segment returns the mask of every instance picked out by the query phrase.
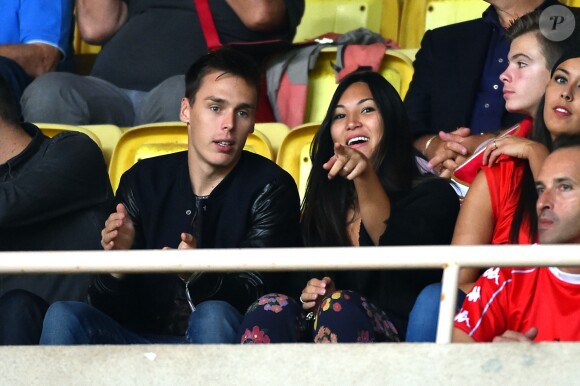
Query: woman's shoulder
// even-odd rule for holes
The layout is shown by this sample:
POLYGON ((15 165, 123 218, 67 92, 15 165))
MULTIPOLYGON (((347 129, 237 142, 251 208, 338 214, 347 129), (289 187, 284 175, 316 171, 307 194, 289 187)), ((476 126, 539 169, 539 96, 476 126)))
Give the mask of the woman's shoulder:
POLYGON ((481 169, 485 175, 488 185, 492 189, 497 189, 496 185, 511 181, 519 181, 528 164, 527 160, 520 159, 515 157, 503 156, 502 155, 494 165, 490 166, 484 165, 481 169))

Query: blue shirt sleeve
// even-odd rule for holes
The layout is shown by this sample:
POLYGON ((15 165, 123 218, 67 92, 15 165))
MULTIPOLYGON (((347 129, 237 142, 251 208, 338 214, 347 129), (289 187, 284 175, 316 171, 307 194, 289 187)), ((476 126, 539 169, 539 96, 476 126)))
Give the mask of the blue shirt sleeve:
POLYGON ((43 43, 56 47, 61 51, 64 57, 71 56, 73 23, 73 12, 74 0, 2 0, 2 11, 0 15, 0 44, 12 44, 43 43))

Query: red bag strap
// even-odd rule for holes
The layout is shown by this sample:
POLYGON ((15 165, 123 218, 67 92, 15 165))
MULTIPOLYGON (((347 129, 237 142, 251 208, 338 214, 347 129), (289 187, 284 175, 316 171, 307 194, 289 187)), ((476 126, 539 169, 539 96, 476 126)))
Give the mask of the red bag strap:
POLYGON ((212 51, 222 46, 217 31, 211 10, 209 6, 209 0, 193 0, 196 8, 200 23, 208 49, 212 51))

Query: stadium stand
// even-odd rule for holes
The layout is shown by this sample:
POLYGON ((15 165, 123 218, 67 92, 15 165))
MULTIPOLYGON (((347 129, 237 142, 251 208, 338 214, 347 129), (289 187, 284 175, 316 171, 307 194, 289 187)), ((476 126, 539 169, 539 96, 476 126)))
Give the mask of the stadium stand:
POLYGON ((61 124, 45 123, 34 123, 45 135, 49 137, 53 137, 61 132, 72 131, 82 132, 88 136, 103 150, 101 142, 98 136, 90 130, 83 127, 78 126, 61 124))
POLYGON ((272 159, 275 160, 279 151, 281 145, 285 137, 291 129, 288 126, 282 123, 274 122, 267 122, 263 123, 259 123, 255 124, 255 133, 259 133, 263 135, 268 141, 271 147, 272 153, 272 159))
POLYGON ((396 41, 398 36, 400 8, 398 0, 306 0, 305 5, 305 11, 301 23, 298 27, 294 42, 297 43, 312 39, 329 32, 343 33, 363 27, 396 41))
POLYGON ((115 125, 107 124, 102 124, 100 125, 87 125, 82 127, 90 131, 100 139, 101 147, 107 164, 109 166, 112 155, 114 149, 118 141, 122 134, 122 129, 115 125))
POLYGON ((307 123, 294 128, 287 134, 282 143, 276 161, 278 165, 292 175, 297 185, 301 200, 304 196, 308 177, 312 166, 310 156, 310 148, 312 140, 320 125, 319 123, 307 123))
POLYGON ((482 0, 404 0, 401 16, 399 35, 399 47, 409 49, 418 48, 425 31, 431 29, 446 25, 481 17, 482 12, 490 5, 482 0))
MULTIPOLYGON (((306 114, 304 122, 321 122, 325 114, 333 93, 337 86, 336 74, 331 64, 336 61, 336 47, 328 47, 323 49, 319 56, 315 66, 309 73, 306 114)), ((404 99, 408 88, 413 75, 413 68, 412 61, 404 54, 396 50, 387 50, 381 65, 380 72, 395 88, 404 99)))

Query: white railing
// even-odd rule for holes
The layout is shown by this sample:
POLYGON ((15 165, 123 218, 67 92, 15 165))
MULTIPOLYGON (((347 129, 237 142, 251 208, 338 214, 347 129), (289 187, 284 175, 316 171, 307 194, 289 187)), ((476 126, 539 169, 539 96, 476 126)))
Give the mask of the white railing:
POLYGON ((450 343, 457 293, 458 272, 460 267, 519 266, 580 266, 580 245, 562 245, 546 246, 534 245, 530 246, 443 246, 409 247, 321 248, 177 250, 85 251, 27 252, 0 252, 0 272, 17 274, 26 273, 71 273, 91 272, 96 273, 119 272, 131 273, 144 272, 217 271, 254 270, 271 271, 294 270, 324 270, 439 268, 444 268, 441 303, 436 343, 450 343))

